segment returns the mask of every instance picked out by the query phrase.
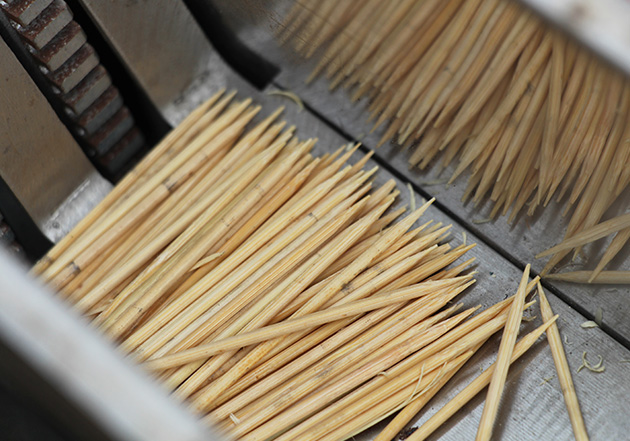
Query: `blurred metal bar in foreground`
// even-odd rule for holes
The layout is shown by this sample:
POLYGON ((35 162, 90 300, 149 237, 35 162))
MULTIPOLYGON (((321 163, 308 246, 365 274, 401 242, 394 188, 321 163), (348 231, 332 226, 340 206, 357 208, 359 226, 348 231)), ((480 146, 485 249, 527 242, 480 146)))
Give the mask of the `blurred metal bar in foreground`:
POLYGON ((620 68, 630 75, 630 2, 623 0, 520 0, 560 27, 567 31, 594 51, 620 68))
POLYGON ((121 356, 77 315, 29 277, 24 269, 8 256, 5 250, 0 250, 0 373, 25 388, 26 393, 37 398, 40 404, 72 432, 82 439, 128 441, 186 441, 219 440, 217 436, 202 426, 195 418, 167 396, 166 392, 121 356))

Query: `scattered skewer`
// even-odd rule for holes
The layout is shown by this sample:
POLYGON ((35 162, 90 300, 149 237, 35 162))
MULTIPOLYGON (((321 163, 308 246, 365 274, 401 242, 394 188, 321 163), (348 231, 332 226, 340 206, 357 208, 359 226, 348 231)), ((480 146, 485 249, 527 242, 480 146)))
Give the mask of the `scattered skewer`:
POLYGON ((500 345, 496 363, 497 367, 494 372, 491 381, 478 430, 476 438, 479 441, 486 441, 490 440, 493 429, 494 422, 502 393, 520 325, 522 317, 522 308, 527 292, 526 290, 529 277, 530 267, 528 263, 523 274, 516 297, 510 308, 509 314, 500 345))
MULTIPOLYGON (((546 332, 562 391, 573 429, 574 434, 577 441, 588 441, 588 435, 585 427, 570 370, 568 364, 557 324, 553 322, 546 332)), ((540 283, 538 283, 537 288, 540 299, 540 308, 543 319, 547 322, 553 317, 553 312, 540 283)))

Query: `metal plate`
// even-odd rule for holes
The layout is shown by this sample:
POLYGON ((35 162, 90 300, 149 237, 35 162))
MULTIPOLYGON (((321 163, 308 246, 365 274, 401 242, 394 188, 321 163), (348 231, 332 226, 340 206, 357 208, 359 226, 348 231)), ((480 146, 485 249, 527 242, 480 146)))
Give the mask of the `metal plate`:
MULTIPOLYGON (((150 441, 197 441, 218 439, 215 434, 204 428, 190 415, 169 398, 156 384, 116 353, 111 345, 107 343, 64 305, 27 276, 26 272, 8 257, 4 250, 0 250, 0 267, 4 271, 0 281, 0 339, 2 352, 5 357, 5 347, 22 360, 27 362, 52 388, 64 391, 65 398, 94 421, 106 436, 97 439, 150 441)), ((71 415, 57 415, 62 424, 72 426, 78 430, 83 426, 83 431, 73 432, 85 439, 94 439, 93 432, 85 432, 85 422, 68 420, 71 415)), ((2 367, 3 375, 15 375, 5 371, 12 366, 13 360, 4 357, 2 367)), ((50 411, 59 413, 66 405, 49 401, 50 411)), ((42 388, 30 391, 35 395, 42 395, 42 388)))
POLYGON ((69 232, 71 228, 101 200, 111 187, 93 168, 22 67, 2 40, 0 40, 0 82, 2 89, 0 96, 0 146, 0 173, 37 225, 50 240, 56 241, 69 232))
POLYGON ((159 0, 150 3, 133 1, 117 0, 105 2, 97 0, 79 0, 98 26, 106 40, 111 44, 136 80, 170 124, 175 125, 178 121, 168 110, 192 83, 200 78, 207 78, 214 73, 215 55, 213 50, 182 1, 159 0))
MULTIPOLYGON (((537 260, 534 256, 562 239, 568 220, 562 218, 562 207, 552 204, 532 219, 522 214, 514 225, 509 225, 505 216, 491 223, 477 224, 474 222, 488 218, 492 205, 488 202, 476 207, 472 204, 464 205, 461 200, 467 185, 466 175, 447 188, 444 182, 440 185, 426 185, 441 178, 450 177, 454 169, 450 166, 440 174, 436 166, 425 172, 409 168, 407 160, 410 153, 401 151, 398 146, 389 143, 378 149, 376 154, 399 174, 422 190, 425 195, 435 196, 442 207, 466 224, 469 229, 475 232, 504 255, 523 268, 526 263, 532 263, 534 271, 540 271, 547 260, 537 260)), ((295 92, 312 108, 353 138, 360 140, 368 147, 375 146, 382 135, 382 130, 369 134, 371 127, 366 121, 365 103, 356 106, 351 103, 344 89, 330 94, 326 81, 320 80, 307 87, 303 81, 310 69, 304 65, 289 71, 285 69, 278 79, 279 86, 295 92)), ((555 288, 557 293, 591 319, 599 307, 604 311, 604 325, 630 348, 630 323, 627 319, 630 309, 626 294, 630 292, 629 287, 574 284, 548 282, 549 286, 555 288)), ((595 263, 602 252, 601 244, 585 248, 587 261, 595 263)), ((610 265, 614 268, 630 268, 627 256, 622 254, 610 265)), ((583 259, 569 264, 574 268, 579 267, 583 259)))
MULTIPOLYGON (((279 47, 273 33, 283 26, 283 17, 292 0, 267 1, 262 7, 254 8, 249 0, 228 1, 218 0, 217 6, 240 38, 254 50, 282 68, 282 72, 275 80, 277 87, 295 92, 313 112, 325 119, 336 129, 353 139, 362 141, 369 149, 376 146, 385 128, 370 134, 371 124, 367 123, 368 115, 365 109, 367 102, 352 103, 346 91, 342 89, 330 93, 327 80, 321 78, 310 85, 305 85, 305 79, 310 75, 315 62, 305 60, 288 49, 279 47)), ((562 207, 553 204, 533 218, 521 215, 514 225, 508 224, 505 216, 492 223, 477 224, 472 221, 487 219, 492 204, 486 203, 475 208, 473 204, 463 205, 461 200, 466 187, 466 175, 461 176, 451 187, 430 185, 425 183, 450 177, 454 167, 444 170, 439 177, 437 167, 424 172, 414 169, 410 171, 407 160, 410 153, 400 151, 399 147, 389 143, 377 150, 376 157, 407 181, 411 182, 426 196, 435 196, 442 209, 454 216, 507 258, 522 267, 529 262, 537 273, 541 270, 547 260, 536 260, 534 256, 562 239, 568 220, 562 218, 562 207)), ((593 318, 599 308, 603 309, 603 325, 605 330, 630 349, 630 321, 626 320, 630 312, 630 304, 626 300, 630 289, 624 286, 571 284, 559 282, 544 283, 570 305, 589 318, 593 318)), ((583 261, 588 260, 594 266, 603 252, 603 243, 599 243, 585 248, 586 257, 569 263, 565 270, 578 269, 583 261)), ((629 249, 608 265, 612 269, 630 269, 629 249)))

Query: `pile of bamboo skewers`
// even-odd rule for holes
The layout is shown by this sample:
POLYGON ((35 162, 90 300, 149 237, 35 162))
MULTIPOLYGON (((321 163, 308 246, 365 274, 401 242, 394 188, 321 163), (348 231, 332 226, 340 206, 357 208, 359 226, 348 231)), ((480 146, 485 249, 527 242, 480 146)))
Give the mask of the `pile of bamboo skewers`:
MULTIPOLYGON (((478 307, 459 312, 461 305, 450 302, 475 281, 465 271, 473 259, 455 264, 473 245, 454 248, 442 243, 450 228, 430 222, 412 229, 431 201, 394 223, 406 209, 388 210, 398 193, 392 180, 371 192, 373 170, 363 171, 369 154, 352 165, 344 165, 358 146, 315 157, 309 153, 315 140, 299 141, 284 122, 275 122, 281 108, 249 130, 247 126, 260 109, 247 100, 239 102, 221 92, 207 101, 170 133, 84 220, 34 267, 32 271, 120 346, 122 350, 156 376, 179 399, 229 437, 248 440, 345 439, 403 408, 379 439, 391 439, 462 366, 489 337, 506 326, 496 371, 491 368, 441 418, 440 422, 497 377, 493 400, 497 404, 509 363, 523 354, 556 319, 548 312, 544 324, 514 345, 528 292, 536 287, 536 280, 528 284, 529 266, 515 295, 473 316, 478 307)), ((491 431, 496 407, 482 425, 491 431)))
MULTIPOLYGON (((531 216, 539 206, 545 206, 555 197, 565 204, 565 214, 572 211, 566 232, 567 239, 597 225, 630 181, 630 82, 625 78, 514 2, 507 0, 399 0, 388 2, 373 0, 306 0, 295 3, 280 30, 280 39, 291 42, 296 51, 307 58, 317 54, 320 59, 309 80, 323 73, 329 78, 331 89, 341 85, 352 89, 352 99, 369 98, 374 130, 388 120, 389 125, 379 145, 392 138, 412 150, 409 163, 424 170, 440 154, 443 168, 456 161, 451 182, 468 169, 470 175, 465 196, 479 203, 488 196, 495 203, 490 217, 510 212, 510 222, 525 208, 531 216)), ((541 274, 546 274, 566 256, 568 251, 554 253, 541 274)), ((617 252, 629 237, 625 231, 611 250, 617 252)), ((603 268, 601 262, 593 277, 603 268)))

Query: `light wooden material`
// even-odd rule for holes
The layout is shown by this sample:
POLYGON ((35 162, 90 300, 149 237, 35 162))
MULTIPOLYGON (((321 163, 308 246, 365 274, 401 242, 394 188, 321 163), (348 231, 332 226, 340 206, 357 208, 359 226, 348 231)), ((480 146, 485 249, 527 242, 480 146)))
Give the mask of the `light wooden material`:
MULTIPOLYGON (((274 122, 281 109, 248 130, 246 125, 259 109, 248 102, 230 105, 231 95, 200 112, 199 117, 148 170, 154 175, 140 176, 126 191, 124 199, 113 204, 93 228, 89 228, 43 272, 49 283, 68 288, 66 299, 89 313, 94 324, 111 335, 130 358, 143 362, 175 396, 234 435, 254 439, 278 435, 282 440, 315 428, 324 438, 350 433, 379 420, 420 393, 423 401, 440 389, 459 366, 491 335, 504 327, 512 297, 471 318, 477 307, 452 316, 462 305, 446 306, 474 283, 474 272, 464 273, 474 259, 461 259, 475 244, 454 247, 442 243, 451 227, 424 221, 415 226, 433 199, 400 220, 403 209, 386 212, 400 193, 391 179, 370 193, 376 166, 364 171, 372 153, 345 167, 358 144, 318 159, 309 152, 316 140, 299 141, 284 122, 274 122), (367 395, 377 403, 357 419, 346 417, 361 407, 367 395), (102 255, 82 246, 94 238, 102 255), (114 232, 105 231, 119 219, 124 227, 114 232), (86 262, 74 271, 63 262, 86 262), (162 173, 171 187, 154 179, 162 173)), ((475 8, 457 9, 462 0, 451 0, 434 32, 447 25, 449 14, 465 17, 475 8)), ((392 13, 396 7, 374 3, 381 10, 392 13)))
POLYGON ((577 283, 610 284, 630 284, 630 271, 601 271, 598 275, 593 278, 593 271, 573 271, 571 272, 566 272, 549 274, 543 277, 552 280, 577 283))
MULTIPOLYGON (((568 365, 560 333, 558 328, 557 323, 553 322, 546 332, 561 387, 575 437, 576 441, 588 441, 589 439, 584 422, 573 382, 570 369, 568 365)), ((541 314, 544 321, 549 322, 553 316, 553 312, 540 283, 536 286, 540 299, 540 304, 541 314)))
POLYGON ((427 294, 436 291, 455 286, 461 280, 457 279, 447 279, 446 281, 436 282, 428 282, 391 292, 384 293, 373 297, 305 315, 297 318, 291 319, 253 331, 198 347, 172 355, 150 361, 144 364, 145 368, 152 370, 161 370, 175 367, 212 356, 218 353, 232 349, 236 349, 253 344, 317 326, 326 323, 398 303, 404 302, 427 294))
MULTIPOLYGON (((568 40, 564 34, 548 27, 537 17, 517 4, 499 0, 451 0, 444 2, 428 1, 413 5, 407 1, 384 5, 371 1, 340 5, 296 4, 283 23, 291 31, 283 34, 282 41, 308 59, 320 48, 319 61, 307 82, 325 73, 331 89, 341 86, 348 88, 351 100, 369 99, 369 121, 374 121, 372 132, 385 123, 389 125, 373 143, 378 147, 391 140, 410 152, 407 159, 412 166, 424 169, 442 156, 441 168, 455 161, 449 183, 470 171, 465 197, 479 204, 489 198, 492 202, 491 218, 509 214, 508 222, 515 221, 521 212, 533 215, 556 198, 571 215, 565 234, 566 243, 546 253, 555 253, 541 274, 550 272, 570 251, 569 244, 610 216, 607 212, 624 188, 630 184, 630 157, 627 153, 628 92, 630 81, 568 40)), ((626 241, 620 238, 594 273, 594 277, 626 241)), ((311 106, 327 100, 311 97, 311 106)))
MULTIPOLYGON (((419 441, 424 440, 467 403, 485 387, 489 384, 496 370, 497 363, 495 362, 435 414, 406 439, 413 441, 419 441)), ((557 319, 557 315, 543 325, 525 336, 515 345, 510 363, 514 362, 528 350, 549 327, 557 319)))
POLYGON ((522 316, 522 306, 525 300, 527 283, 529 278, 530 266, 529 263, 525 269, 515 299, 510 308, 509 314, 501 341, 497 358, 497 368, 493 374, 476 437, 477 441, 489 441, 492 433, 494 422, 498 409, 515 343, 517 337, 522 316))

